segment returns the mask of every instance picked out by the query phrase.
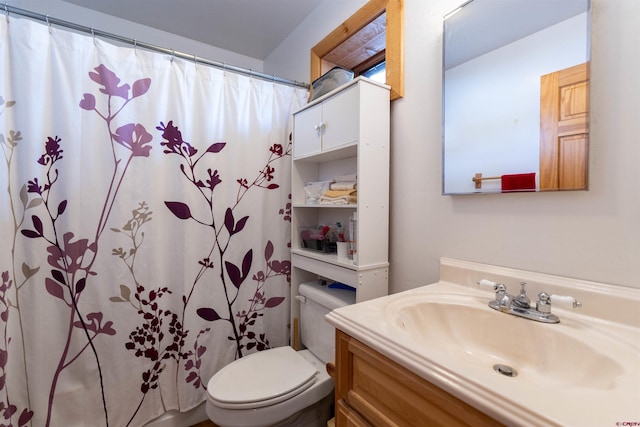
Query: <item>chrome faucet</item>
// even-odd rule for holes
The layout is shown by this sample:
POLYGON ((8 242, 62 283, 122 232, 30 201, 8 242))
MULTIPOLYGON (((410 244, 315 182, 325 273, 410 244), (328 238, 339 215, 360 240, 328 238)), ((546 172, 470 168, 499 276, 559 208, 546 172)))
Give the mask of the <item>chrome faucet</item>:
POLYGON ((531 306, 531 301, 526 294, 526 282, 520 282, 521 289, 519 295, 515 296, 508 293, 505 285, 496 283, 488 280, 482 280, 477 283, 481 286, 492 286, 495 292, 495 299, 488 303, 489 307, 501 312, 545 323, 557 323, 561 320, 555 314, 551 313, 551 303, 569 304, 575 309, 583 305, 572 297, 568 296, 550 295, 544 292, 539 293, 535 308, 531 306))

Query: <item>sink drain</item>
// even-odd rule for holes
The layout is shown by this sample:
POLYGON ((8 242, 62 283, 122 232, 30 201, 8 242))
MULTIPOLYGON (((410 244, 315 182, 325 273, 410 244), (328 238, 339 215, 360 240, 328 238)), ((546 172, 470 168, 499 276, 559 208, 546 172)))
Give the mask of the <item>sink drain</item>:
POLYGON ((502 375, 510 377, 513 377, 517 376, 517 371, 511 367, 506 365, 501 364, 497 364, 493 366, 493 368, 496 372, 502 375))

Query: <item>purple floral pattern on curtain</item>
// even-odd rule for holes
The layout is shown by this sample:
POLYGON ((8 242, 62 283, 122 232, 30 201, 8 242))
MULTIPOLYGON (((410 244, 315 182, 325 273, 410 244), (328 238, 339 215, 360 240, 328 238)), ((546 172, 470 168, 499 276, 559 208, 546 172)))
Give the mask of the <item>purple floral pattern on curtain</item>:
MULTIPOLYGON (((252 175, 238 170, 235 177, 226 165, 234 155, 235 141, 187 142, 193 125, 180 129, 179 118, 137 124, 135 111, 154 91, 154 79, 145 76, 123 79, 113 65, 99 64, 85 71, 84 92, 76 101, 77 115, 91 115, 102 123, 102 134, 93 134, 80 143, 59 130, 45 137, 40 154, 28 161, 21 152, 34 144, 28 129, 1 128, 0 143, 5 159, 2 177, 8 188, 3 216, 2 256, 0 260, 0 426, 68 425, 64 412, 68 410, 69 379, 79 375, 93 386, 84 393, 91 406, 90 425, 142 425, 160 409, 189 409, 191 402, 203 400, 209 375, 229 361, 224 352, 236 358, 272 347, 261 319, 271 310, 284 308, 291 271, 286 240, 266 238, 254 231, 262 216, 271 215, 288 237, 290 202, 273 212, 264 212, 246 197, 261 192, 260 199, 285 192, 291 146, 290 139, 265 145, 252 155, 264 159, 262 167, 252 175), (200 253, 185 256, 182 249, 188 242, 176 242, 171 255, 185 258, 174 266, 184 271, 186 283, 161 283, 147 278, 152 247, 148 239, 158 239, 158 230, 187 228, 201 236, 200 253), (106 144, 106 153, 96 170, 109 177, 92 191, 95 218, 78 203, 83 194, 71 194, 67 188, 73 174, 69 155, 92 150, 89 144, 106 144), (129 177, 153 157, 161 149, 164 166, 171 176, 172 186, 182 190, 167 193, 163 201, 135 200, 138 180, 129 177), (31 336, 37 310, 56 316, 49 332, 56 335, 55 346, 47 349, 45 376, 35 379, 29 375, 37 338, 31 336), (129 378, 125 397, 109 375, 115 354, 129 378), (36 172, 21 182, 17 180, 25 167, 36 172), (158 217, 162 218, 163 226, 152 228, 158 217), (35 295, 40 303, 37 309, 31 302, 35 295), (46 391, 46 399, 33 397, 46 391), (131 215, 122 216, 127 204, 131 215), (185 393, 197 394, 186 399, 185 393)), ((0 97, 0 119, 10 109, 17 118, 23 100, 0 97)), ((172 259, 157 259, 159 263, 172 264, 172 259)))

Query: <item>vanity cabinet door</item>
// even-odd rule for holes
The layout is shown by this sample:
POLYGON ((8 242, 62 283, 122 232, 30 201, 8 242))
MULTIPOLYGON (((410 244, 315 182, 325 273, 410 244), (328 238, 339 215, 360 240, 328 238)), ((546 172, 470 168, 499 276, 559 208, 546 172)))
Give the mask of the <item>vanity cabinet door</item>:
POLYGON ((341 400, 336 405, 336 421, 337 425, 345 427, 373 427, 368 422, 361 417, 354 411, 347 406, 345 402, 341 400))
MULTIPOLYGON (((336 330, 336 387, 335 392, 336 406, 351 415, 355 414, 370 424, 377 427, 425 427, 496 427, 502 424, 434 385, 341 331, 336 330)), ((342 427, 352 425, 346 416, 336 418, 336 427, 342 427)))

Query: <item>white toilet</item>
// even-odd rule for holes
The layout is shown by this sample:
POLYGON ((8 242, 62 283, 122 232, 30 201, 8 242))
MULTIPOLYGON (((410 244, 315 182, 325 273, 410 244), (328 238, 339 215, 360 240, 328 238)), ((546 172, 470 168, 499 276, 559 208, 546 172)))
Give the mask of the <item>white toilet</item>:
POLYGON ((335 344, 335 329, 323 319, 332 309, 355 303, 355 292, 341 289, 331 289, 312 282, 299 285, 301 338, 307 349, 296 352, 290 347, 281 347, 255 353, 237 360, 218 371, 209 381, 207 386, 208 396, 206 411, 209 418, 220 427, 265 427, 269 426, 324 427, 329 419, 333 417, 333 394, 334 382, 326 372, 326 363, 334 360, 335 344))

